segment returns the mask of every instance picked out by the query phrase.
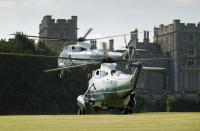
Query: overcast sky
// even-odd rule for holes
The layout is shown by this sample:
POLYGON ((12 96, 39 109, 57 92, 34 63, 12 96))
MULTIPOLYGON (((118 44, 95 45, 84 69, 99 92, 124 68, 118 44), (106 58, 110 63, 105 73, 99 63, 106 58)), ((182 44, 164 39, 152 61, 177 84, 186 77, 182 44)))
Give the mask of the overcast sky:
MULTIPOLYGON (((52 15, 53 18, 68 19, 73 15, 79 16, 78 17, 79 36, 83 35, 91 26, 94 29, 90 35, 90 37, 100 36, 115 35, 121 34, 128 33, 136 28, 141 32, 144 30, 148 30, 153 31, 153 26, 159 26, 159 24, 168 24, 172 23, 173 19, 179 19, 185 23, 189 22, 192 23, 196 23, 200 22, 200 0, 0 0, 0 38, 10 38, 9 34, 17 31, 21 31, 30 35, 38 35, 39 29, 39 25, 44 15, 52 15)), ((150 32, 151 36, 153 35, 153 32, 150 32)), ((140 36, 140 42, 142 39, 140 36)))

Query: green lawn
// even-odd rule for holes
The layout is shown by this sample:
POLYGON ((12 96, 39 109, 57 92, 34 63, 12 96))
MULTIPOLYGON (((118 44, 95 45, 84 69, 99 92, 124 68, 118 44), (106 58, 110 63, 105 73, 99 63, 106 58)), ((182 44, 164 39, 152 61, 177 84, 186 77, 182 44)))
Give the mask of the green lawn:
POLYGON ((106 131, 104 130, 125 131, 154 131, 200 131, 200 113, 136 113, 132 115, 87 115, 83 116, 73 115, 42 115, 8 116, 0 116, 0 130, 5 131, 47 131, 45 130, 52 131, 63 131, 67 130, 74 131, 82 130, 87 131, 106 131))

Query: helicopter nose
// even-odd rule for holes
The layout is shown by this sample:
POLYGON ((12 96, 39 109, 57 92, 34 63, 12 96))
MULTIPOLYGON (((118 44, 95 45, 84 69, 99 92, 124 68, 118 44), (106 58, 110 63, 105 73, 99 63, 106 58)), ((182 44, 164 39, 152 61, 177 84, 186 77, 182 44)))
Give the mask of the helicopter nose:
POLYGON ((79 95, 77 98, 77 103, 80 108, 85 108, 86 107, 85 102, 85 96, 83 95, 79 95))

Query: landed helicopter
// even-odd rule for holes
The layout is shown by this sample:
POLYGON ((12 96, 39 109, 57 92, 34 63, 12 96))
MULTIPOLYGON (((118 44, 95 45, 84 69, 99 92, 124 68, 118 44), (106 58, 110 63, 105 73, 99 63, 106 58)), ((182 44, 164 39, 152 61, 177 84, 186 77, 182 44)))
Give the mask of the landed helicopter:
POLYGON ((135 67, 134 73, 130 75, 128 74, 124 74, 120 71, 116 69, 117 64, 115 63, 102 63, 100 69, 93 71, 92 76, 88 83, 88 88, 86 92, 82 95, 77 96, 77 103, 79 107, 78 114, 85 114, 86 109, 91 108, 96 111, 101 110, 118 109, 122 111, 122 114, 127 114, 132 113, 136 105, 135 93, 134 89, 135 90, 141 71, 150 71, 163 73, 166 72, 166 68, 152 67, 146 67, 142 66, 141 62, 137 62, 135 63, 131 63, 130 65, 131 67, 135 67))

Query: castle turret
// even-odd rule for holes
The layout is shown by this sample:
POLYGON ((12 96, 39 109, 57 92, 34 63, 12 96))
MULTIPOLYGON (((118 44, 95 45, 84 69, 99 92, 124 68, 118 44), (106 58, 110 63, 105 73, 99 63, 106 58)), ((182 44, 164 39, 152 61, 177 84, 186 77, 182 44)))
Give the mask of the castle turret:
MULTIPOLYGON (((41 22, 39 26, 39 36, 42 37, 52 38, 63 39, 77 39, 77 16, 72 16, 71 19, 65 20, 67 19, 57 19, 56 21, 54 18, 53 20, 51 15, 48 15, 44 16, 42 21, 41 22)), ((39 39, 46 43, 46 45, 50 47, 54 50, 59 53, 62 48, 63 48, 65 42, 66 43, 70 44, 69 42, 63 41, 54 41, 43 39, 39 39)))
POLYGON ((150 43, 149 42, 149 31, 144 31, 144 37, 143 42, 146 44, 150 43))
POLYGON ((114 39, 110 39, 109 42, 109 51, 114 51, 114 39))
POLYGON ((135 30, 131 32, 131 42, 129 43, 131 47, 132 46, 136 47, 136 45, 138 42, 138 30, 136 28, 135 30))

